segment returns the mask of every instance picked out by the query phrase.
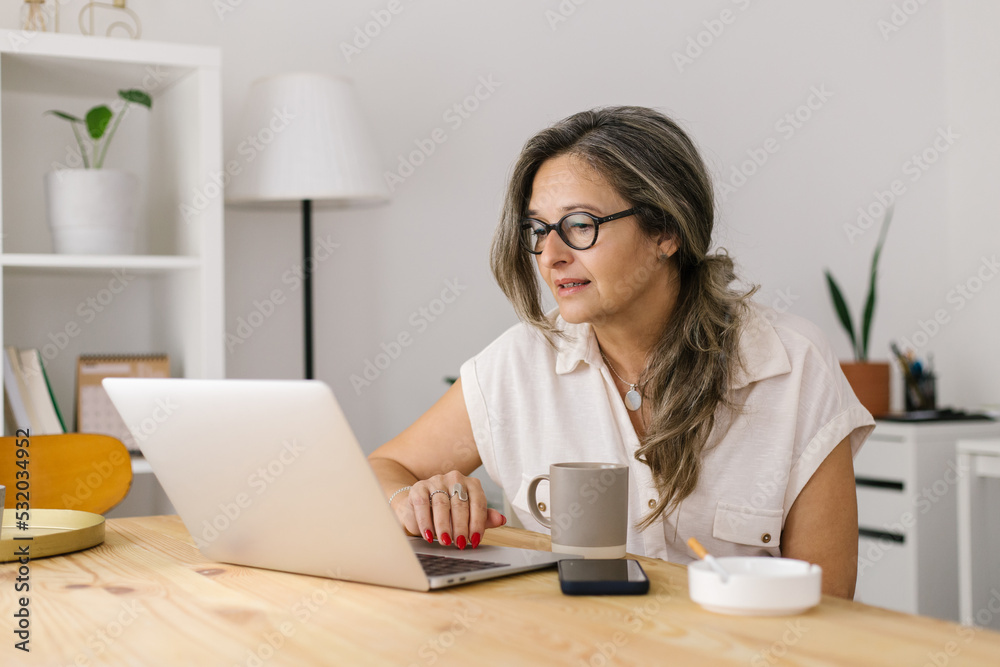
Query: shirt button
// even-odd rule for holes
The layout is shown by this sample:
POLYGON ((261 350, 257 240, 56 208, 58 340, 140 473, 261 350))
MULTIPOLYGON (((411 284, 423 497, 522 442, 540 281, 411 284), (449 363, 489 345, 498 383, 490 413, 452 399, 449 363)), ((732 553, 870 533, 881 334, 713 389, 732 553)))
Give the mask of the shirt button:
POLYGON ((656 499, 650 499, 648 502, 648 507, 651 509, 655 508, 656 504, 656 499))
POLYGON ((771 535, 768 533, 764 533, 761 537, 762 542, 766 544, 767 543, 769 543, 771 539, 771 535))
POLYGON ((539 511, 543 512, 546 511, 546 505, 544 502, 540 502, 537 504, 539 511))

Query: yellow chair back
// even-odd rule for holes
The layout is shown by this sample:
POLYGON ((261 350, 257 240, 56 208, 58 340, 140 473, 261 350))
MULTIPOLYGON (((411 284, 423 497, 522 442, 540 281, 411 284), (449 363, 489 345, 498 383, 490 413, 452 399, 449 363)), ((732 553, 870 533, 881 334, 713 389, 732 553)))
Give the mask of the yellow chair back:
POLYGON ((113 508, 125 498, 131 486, 133 476, 129 451, 118 439, 105 435, 72 433, 59 435, 32 436, 28 438, 27 457, 16 458, 17 443, 25 438, 11 437, 0 437, 0 481, 6 488, 5 508, 15 508, 19 502, 25 502, 25 495, 19 495, 18 482, 28 482, 27 500, 32 509, 72 509, 102 514, 113 508))

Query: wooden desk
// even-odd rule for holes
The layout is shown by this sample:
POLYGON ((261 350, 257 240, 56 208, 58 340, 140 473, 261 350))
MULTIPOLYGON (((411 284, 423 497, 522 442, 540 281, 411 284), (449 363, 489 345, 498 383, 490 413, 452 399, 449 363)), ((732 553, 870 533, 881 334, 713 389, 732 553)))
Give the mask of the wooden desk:
MULTIPOLYGON (((650 595, 635 597, 569 597, 561 595, 554 569, 519 575, 433 593, 420 593, 208 562, 199 554, 177 516, 108 520, 106 543, 89 551, 30 563, 31 654, 14 650, 12 634, 16 564, 0 564, 0 664, 10 665, 459 665, 581 665, 728 664, 750 666, 779 664, 900 665, 996 665, 1000 650, 1000 634, 829 598, 802 616, 777 618, 728 617, 703 611, 688 598, 685 567, 641 558, 653 584, 650 595)), ((506 528, 488 532, 488 543, 548 548, 548 537, 506 528)))

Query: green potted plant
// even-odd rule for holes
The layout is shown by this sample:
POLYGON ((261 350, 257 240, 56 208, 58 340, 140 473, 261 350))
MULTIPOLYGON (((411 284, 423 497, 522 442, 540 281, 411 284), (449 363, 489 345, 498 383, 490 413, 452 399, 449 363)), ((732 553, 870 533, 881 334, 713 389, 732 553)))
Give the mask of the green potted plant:
POLYGON ((152 99, 144 90, 130 89, 117 91, 119 97, 125 103, 116 114, 108 105, 98 105, 89 110, 83 118, 61 111, 51 110, 47 112, 69 122, 80 149, 83 169, 60 169, 49 173, 44 177, 48 220, 52 233, 56 252, 78 254, 126 254, 134 251, 138 181, 135 175, 120 170, 103 168, 111 141, 131 106, 136 105, 151 109, 152 99))
POLYGON ((850 338, 854 360, 850 362, 841 362, 841 367, 857 397, 869 412, 876 416, 889 413, 889 362, 873 362, 869 360, 869 343, 872 324, 876 303, 876 291, 879 259, 893 214, 894 206, 890 205, 886 211, 874 252, 868 277, 868 293, 859 323, 861 328, 856 332, 848 305, 841 289, 829 270, 824 270, 832 301, 840 322, 850 338))

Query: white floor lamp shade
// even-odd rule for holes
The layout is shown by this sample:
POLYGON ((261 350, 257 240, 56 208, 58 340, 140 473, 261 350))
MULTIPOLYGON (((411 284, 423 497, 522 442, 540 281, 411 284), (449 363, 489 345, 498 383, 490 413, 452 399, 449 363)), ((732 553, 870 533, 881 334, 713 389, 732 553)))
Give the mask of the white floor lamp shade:
POLYGON ((312 288, 312 243, 311 214, 313 202, 347 206, 388 201, 388 190, 383 179, 375 146, 349 80, 322 74, 292 73, 263 78, 251 84, 239 130, 235 172, 226 190, 226 203, 236 204, 301 203, 302 217, 304 327, 304 376, 313 379, 312 288))
POLYGON ((388 193, 380 168, 377 152, 362 111, 349 79, 314 73, 291 73, 262 78, 253 83, 248 94, 238 136, 240 143, 236 159, 241 165, 226 191, 226 200, 231 203, 321 201, 339 202, 347 204, 388 201, 388 193))

